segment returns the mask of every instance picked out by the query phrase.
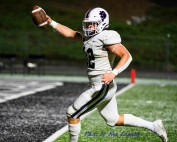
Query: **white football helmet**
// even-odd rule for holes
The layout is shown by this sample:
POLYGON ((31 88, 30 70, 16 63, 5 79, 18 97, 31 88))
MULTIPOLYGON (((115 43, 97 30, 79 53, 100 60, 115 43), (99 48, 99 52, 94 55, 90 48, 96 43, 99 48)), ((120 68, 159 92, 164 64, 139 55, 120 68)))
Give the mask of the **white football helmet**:
POLYGON ((95 35, 99 33, 104 30, 104 29, 109 27, 109 15, 105 9, 97 7, 99 8, 96 8, 90 9, 86 12, 85 17, 82 23, 83 27, 83 31, 85 36, 88 37, 94 36, 95 35), (90 28, 89 27, 90 23, 92 25, 94 25, 94 30, 90 28))

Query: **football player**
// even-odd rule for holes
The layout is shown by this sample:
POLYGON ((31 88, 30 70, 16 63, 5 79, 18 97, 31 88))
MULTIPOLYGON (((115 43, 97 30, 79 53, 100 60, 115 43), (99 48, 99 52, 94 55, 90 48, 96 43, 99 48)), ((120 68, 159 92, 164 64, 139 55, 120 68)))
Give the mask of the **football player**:
POLYGON ((128 67, 132 59, 132 58, 129 52, 121 43, 121 37, 116 31, 112 30, 106 30, 109 26, 109 15, 105 9, 99 7, 88 10, 85 15, 84 19, 82 23, 83 29, 81 32, 75 31, 66 26, 54 21, 47 15, 48 24, 58 32, 65 37, 68 38, 83 42, 83 49, 87 56, 88 71, 89 87, 86 91, 81 94, 67 110, 68 123, 70 138, 70 142, 77 142, 78 138, 81 128, 80 117, 84 114, 96 108, 105 121, 109 126, 132 126, 143 127, 148 129, 155 133, 165 142, 167 141, 167 135, 161 120, 157 120, 153 122, 148 121, 130 114, 118 114, 116 98, 115 97, 117 86, 114 80, 115 77, 128 67), (116 56, 121 58, 113 69, 113 63, 116 56))

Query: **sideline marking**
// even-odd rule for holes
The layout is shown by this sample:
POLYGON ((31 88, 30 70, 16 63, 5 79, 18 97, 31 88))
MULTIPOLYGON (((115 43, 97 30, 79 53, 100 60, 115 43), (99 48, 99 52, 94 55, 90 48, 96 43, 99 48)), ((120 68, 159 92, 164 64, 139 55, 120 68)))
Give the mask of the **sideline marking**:
POLYGON ((43 87, 37 88, 32 91, 28 91, 17 94, 12 95, 8 96, 6 96, 6 97, 2 99, 0 97, 0 103, 6 102, 6 101, 15 99, 25 96, 34 94, 38 92, 40 92, 51 89, 55 88, 57 86, 62 86, 63 84, 63 82, 58 82, 51 85, 48 85, 43 87))
MULTIPOLYGON (((61 128, 61 129, 57 131, 45 140, 42 142, 51 142, 55 140, 60 136, 66 132, 67 130, 68 132, 68 125, 65 125, 65 126, 61 128)), ((134 86, 136 84, 130 84, 120 90, 116 92, 115 96, 116 94, 116 97, 120 95, 134 86)), ((81 115, 81 120, 85 118, 86 116, 90 114, 96 110, 96 107, 95 109, 89 112, 82 116, 81 115)))

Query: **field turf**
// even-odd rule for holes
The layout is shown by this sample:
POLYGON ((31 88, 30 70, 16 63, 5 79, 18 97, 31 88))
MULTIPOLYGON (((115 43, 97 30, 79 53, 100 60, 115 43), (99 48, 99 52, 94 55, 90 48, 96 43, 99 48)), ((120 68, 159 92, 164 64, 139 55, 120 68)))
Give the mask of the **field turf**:
MULTIPOLYGON (((87 89, 87 84, 88 80, 87 77, 65 76, 25 76, 15 75, 11 76, 7 75, 0 75, 0 101, 1 99, 0 108, 0 142, 55 142, 68 142, 68 132, 58 134, 62 128, 67 128, 66 109, 76 99, 79 94, 87 89), (46 90, 47 87, 53 84, 55 88, 46 90), (21 97, 17 98, 20 94, 24 94, 21 97), (42 91, 41 87, 46 89, 42 91), (23 96, 27 90, 26 96, 23 96), (55 137, 52 136, 56 133, 55 137), (52 137, 52 139, 48 139, 52 137)), ((162 119, 168 135, 169 142, 177 142, 177 108, 176 104, 177 100, 177 80, 167 79, 149 79, 137 78, 133 87, 124 92, 120 92, 119 90, 126 87, 130 82, 130 78, 122 78, 120 77, 115 79, 118 84, 118 90, 119 92, 117 98, 119 113, 130 113, 150 121, 153 121, 157 119, 162 119)), ((93 111, 82 120, 82 130, 79 138, 79 142, 147 142, 161 142, 160 138, 155 134, 144 128, 126 127, 109 127, 99 115, 97 111, 93 111)))
MULTIPOLYGON (((135 115, 147 120, 151 121, 155 121, 157 119, 162 119, 167 132, 169 142, 177 142, 177 88, 176 90, 177 84, 175 83, 169 84, 162 81, 150 84, 147 80, 147 83, 139 83, 119 96, 117 97, 118 107, 119 114, 123 114, 127 113, 135 115)), ((97 111, 95 111, 82 120, 81 125, 82 123, 82 129, 79 138, 79 142, 161 142, 161 139, 155 134, 148 130, 144 128, 130 127, 125 127, 121 126, 117 127, 111 127, 107 126, 103 119, 102 119, 97 111)), ((68 131, 62 135, 53 142, 67 142, 69 138, 68 137, 68 131)))

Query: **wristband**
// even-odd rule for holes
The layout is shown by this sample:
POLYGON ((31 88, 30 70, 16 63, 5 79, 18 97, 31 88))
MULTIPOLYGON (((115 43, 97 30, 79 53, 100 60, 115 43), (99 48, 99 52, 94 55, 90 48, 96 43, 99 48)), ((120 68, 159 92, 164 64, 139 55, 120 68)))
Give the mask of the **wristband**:
POLYGON ((116 76, 117 76, 119 72, 117 71, 119 70, 115 69, 111 72, 116 76))
POLYGON ((54 28, 57 28, 55 27, 59 24, 58 23, 52 20, 52 21, 49 25, 54 28))

